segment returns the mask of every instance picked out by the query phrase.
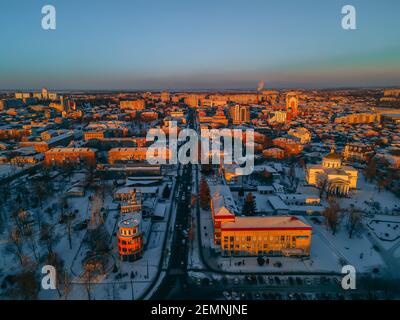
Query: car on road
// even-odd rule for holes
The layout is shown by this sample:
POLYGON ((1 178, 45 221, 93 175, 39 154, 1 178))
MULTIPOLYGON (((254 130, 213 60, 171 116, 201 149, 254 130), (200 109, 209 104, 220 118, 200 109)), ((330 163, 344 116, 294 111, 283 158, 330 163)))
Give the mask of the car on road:
POLYGON ((305 278, 305 281, 306 285, 310 286, 311 284, 312 286, 312 282, 310 278, 305 278))
POLYGON ((260 293, 256 292, 258 293, 255 293, 255 300, 262 300, 260 293))
POLYGON ((240 300, 240 296, 237 292, 233 291, 232 290, 232 295, 231 295, 234 301, 235 300, 240 300))
POLYGON ((223 291, 223 295, 226 300, 232 300, 232 298, 229 292, 227 291, 223 291))
POLYGON ((234 283, 236 285, 238 285, 240 282, 238 278, 234 278, 233 284, 234 283))

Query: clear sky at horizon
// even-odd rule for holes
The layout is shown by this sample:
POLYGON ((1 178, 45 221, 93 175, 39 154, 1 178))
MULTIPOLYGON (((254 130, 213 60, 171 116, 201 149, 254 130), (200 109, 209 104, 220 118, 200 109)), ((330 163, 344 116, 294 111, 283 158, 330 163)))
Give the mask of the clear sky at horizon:
POLYGON ((306 88, 359 86, 400 86, 400 0, 303 0, 124 0, 89 0, 85 1, 69 0, 2 0, 0 4, 0 89, 38 89, 45 86, 51 89, 130 89, 134 90, 189 89, 256 88, 258 80, 264 80, 267 88, 291 87, 306 88), (57 12, 57 30, 45 32, 41 27, 41 7, 47 4, 55 5, 57 12), (341 28, 341 7, 347 4, 355 5, 357 12, 357 30, 346 31, 341 28))

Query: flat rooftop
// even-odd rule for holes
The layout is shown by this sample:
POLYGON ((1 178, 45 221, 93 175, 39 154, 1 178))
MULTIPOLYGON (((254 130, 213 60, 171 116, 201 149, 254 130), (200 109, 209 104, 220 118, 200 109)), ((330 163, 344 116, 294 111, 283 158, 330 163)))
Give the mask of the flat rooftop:
POLYGON ((227 231, 227 230, 234 231, 261 230, 312 230, 312 227, 304 222, 298 218, 294 216, 273 216, 271 217, 236 217, 234 222, 227 222, 222 224, 221 229, 227 231))

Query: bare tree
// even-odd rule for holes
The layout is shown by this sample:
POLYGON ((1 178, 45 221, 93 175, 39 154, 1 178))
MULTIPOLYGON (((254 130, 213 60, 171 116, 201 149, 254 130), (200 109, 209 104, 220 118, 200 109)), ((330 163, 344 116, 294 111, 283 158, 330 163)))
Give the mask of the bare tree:
POLYGON ((377 170, 377 166, 376 162, 374 158, 372 158, 368 163, 368 164, 365 170, 365 175, 367 179, 367 180, 372 181, 376 176, 377 170))
POLYGON ((324 210, 323 215, 325 217, 327 225, 331 230, 334 236, 336 232, 341 220, 342 216, 340 212, 340 207, 338 203, 334 198, 330 198, 329 200, 328 198, 328 207, 324 210))
POLYGON ((22 236, 20 231, 18 228, 14 228, 16 229, 11 230, 9 236, 9 244, 6 248, 8 252, 13 254, 17 257, 20 262, 21 266, 24 266, 27 262, 27 257, 24 255, 23 248, 22 236))
POLYGON ((43 202, 46 197, 48 193, 48 190, 44 181, 42 180, 36 180, 33 186, 35 194, 36 194, 39 201, 39 202, 40 209, 43 209, 43 202))
POLYGON ((37 251, 37 245, 34 233, 31 227, 28 227, 24 235, 26 239, 27 244, 32 251, 33 254, 36 262, 38 262, 40 258, 40 257, 37 251))
POLYGON ((65 269, 64 272, 64 278, 63 282, 64 286, 64 297, 66 301, 68 298, 68 296, 71 290, 71 282, 70 277, 67 271, 65 269))
POLYGON ((202 209, 208 209, 210 205, 210 198, 211 200, 210 190, 207 181, 202 177, 201 181, 200 182, 200 188, 199 192, 200 200, 200 205, 202 209))
POLYGON ((348 215, 347 222, 347 227, 349 238, 352 238, 353 234, 362 227, 362 214, 360 211, 353 207, 351 207, 351 208, 348 215))
POLYGON ((73 211, 72 210, 68 212, 67 212, 65 216, 65 220, 66 230, 68 235, 69 245, 70 249, 72 249, 72 224, 75 217, 75 215, 73 211))
POLYGON ((319 196, 321 199, 323 195, 326 190, 328 182, 328 180, 324 177, 320 179, 319 179, 317 184, 319 189, 319 196))
POLYGON ((25 270, 15 276, 15 286, 11 290, 10 295, 16 298, 23 299, 27 300, 27 299, 31 300, 37 298, 37 294, 39 290, 39 285, 37 277, 35 273, 32 268, 32 270, 25 270))
POLYGON ((40 241, 47 246, 48 254, 52 253, 53 251, 53 246, 55 238, 55 235, 52 226, 51 226, 47 223, 43 223, 41 228, 40 231, 40 241))
POLYGON ((385 177, 379 176, 377 179, 378 188, 378 192, 381 192, 381 189, 386 189, 391 184, 392 180, 392 178, 390 177, 385 177))
POLYGON ((95 266, 92 264, 89 263, 85 265, 85 271, 83 277, 84 282, 85 286, 88 296, 88 300, 91 300, 91 286, 92 276, 95 266))

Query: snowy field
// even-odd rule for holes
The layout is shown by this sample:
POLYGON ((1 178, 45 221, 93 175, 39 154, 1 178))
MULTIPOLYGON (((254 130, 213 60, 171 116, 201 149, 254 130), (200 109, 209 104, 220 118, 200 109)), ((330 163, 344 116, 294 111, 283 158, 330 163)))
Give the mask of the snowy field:
MULTIPOLYGON (((159 266, 169 215, 169 209, 163 220, 155 222, 148 221, 150 230, 146 243, 146 247, 142 258, 134 262, 124 262, 120 261, 117 248, 117 241, 115 235, 119 217, 118 202, 113 200, 113 187, 110 183, 103 199, 102 206, 106 212, 103 223, 107 236, 107 241, 111 250, 108 254, 106 274, 92 277, 90 284, 84 279, 83 261, 90 253, 87 244, 83 241, 87 233, 87 228, 76 228, 79 224, 91 217, 91 197, 94 193, 87 189, 84 196, 67 197, 68 210, 75 213, 72 230, 70 246, 65 223, 60 223, 60 198, 73 184, 82 183, 85 179, 85 172, 75 172, 71 176, 59 175, 53 179, 54 189, 58 191, 47 197, 43 203, 43 209, 37 208, 32 210, 34 217, 38 211, 42 212, 42 221, 50 224, 55 235, 53 251, 58 253, 64 263, 64 268, 69 274, 69 291, 67 296, 55 290, 39 290, 38 299, 69 299, 84 300, 88 299, 90 293, 90 299, 137 299, 142 297, 146 290, 152 286, 158 273, 159 266), (44 212, 48 208, 54 209, 51 213, 44 212)), ((1 252, 0 265, 0 281, 8 274, 15 274, 22 270, 17 256, 8 253, 7 248, 9 244, 8 233, 4 232, 0 237, 0 248, 1 252)), ((34 239, 36 254, 39 258, 47 255, 47 249, 40 242, 36 235, 34 239)), ((23 252, 32 262, 36 261, 32 249, 28 244, 24 243, 23 252)), ((40 231, 36 223, 34 229, 34 234, 38 235, 40 231)), ((171 199, 165 201, 166 206, 170 209, 171 199)), ((39 267, 44 264, 37 261, 39 267)), ((8 224, 14 223, 9 219, 8 224)))

